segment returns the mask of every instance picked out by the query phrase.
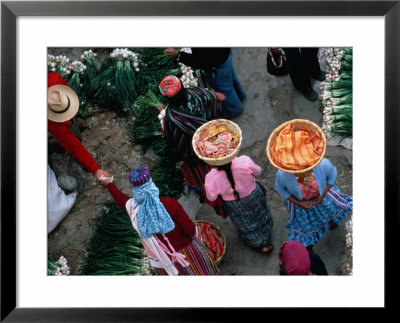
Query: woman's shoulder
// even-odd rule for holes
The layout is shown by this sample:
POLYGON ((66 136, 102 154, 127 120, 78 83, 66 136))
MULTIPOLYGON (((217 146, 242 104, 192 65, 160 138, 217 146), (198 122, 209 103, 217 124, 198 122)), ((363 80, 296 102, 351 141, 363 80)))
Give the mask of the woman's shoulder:
POLYGON ((325 158, 323 158, 321 162, 317 167, 326 169, 329 168, 334 167, 332 163, 331 163, 329 159, 325 158))
POLYGON ((293 174, 284 172, 280 170, 279 169, 276 173, 276 178, 282 180, 287 180, 291 178, 295 178, 295 176, 293 174))
POLYGON ((220 173, 218 169, 216 168, 212 168, 206 175, 206 180, 211 181, 215 179, 217 177, 219 177, 219 173, 220 173))
POLYGON ((250 157, 246 155, 240 155, 242 156, 235 157, 232 161, 232 165, 236 166, 239 165, 248 165, 250 163, 254 163, 250 157))

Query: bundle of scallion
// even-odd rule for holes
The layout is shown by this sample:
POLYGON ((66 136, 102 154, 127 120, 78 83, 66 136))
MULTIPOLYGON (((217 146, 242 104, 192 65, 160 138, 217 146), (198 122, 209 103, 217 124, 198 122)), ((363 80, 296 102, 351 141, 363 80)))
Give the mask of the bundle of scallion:
POLYGON ((56 72, 60 74, 64 79, 68 80, 69 77, 71 73, 71 71, 68 67, 70 59, 68 57, 61 55, 56 56, 49 54, 48 55, 48 72, 56 72))
POLYGON ((320 83, 320 98, 324 106, 324 113, 322 130, 323 129, 328 138, 332 136, 340 136, 341 138, 352 137, 352 48, 335 49, 331 48, 329 49, 325 49, 325 53, 328 54, 327 59, 329 69, 327 76, 327 81, 320 83), (328 55, 335 55, 335 61, 333 65, 329 64, 332 60, 331 56, 328 55))
POLYGON ((144 152, 151 148, 152 148, 155 154, 163 156, 166 148, 166 143, 162 133, 160 124, 158 118, 158 111, 156 108, 161 106, 161 102, 151 89, 144 96, 140 96, 132 106, 132 113, 137 116, 130 128, 131 140, 133 144, 140 144, 144 152))
POLYGON ((181 73, 177 62, 164 54, 164 48, 142 48, 140 49, 135 49, 138 53, 139 51, 140 59, 144 67, 139 74, 137 78, 138 87, 143 94, 147 92, 149 83, 150 84, 156 83, 158 85, 162 78, 168 75, 173 75, 177 76, 181 73))
POLYGON ((171 161, 167 158, 163 157, 159 165, 152 168, 150 170, 153 181, 159 190, 159 197, 173 197, 177 199, 181 196, 184 190, 184 179, 182 171, 180 167, 176 163, 171 161))
POLYGON ((52 258, 51 254, 49 251, 48 258, 48 275, 52 275, 61 276, 70 275, 70 269, 68 265, 67 264, 67 259, 63 256, 61 256, 57 262, 53 261, 52 258))
POLYGON ((126 115, 129 111, 130 106, 135 100, 138 93, 135 71, 139 73, 139 64, 140 62, 137 54, 125 49, 116 48, 110 55, 110 59, 104 60, 101 70, 98 75, 94 78, 93 83, 94 98, 99 105, 109 109, 121 115, 126 115))
POLYGON ((71 70, 72 75, 69 81, 69 85, 77 94, 79 98, 81 104, 84 98, 81 94, 82 90, 81 90, 83 86, 81 82, 81 78, 84 73, 86 69, 86 65, 81 62, 76 60, 72 62, 72 63, 68 65, 68 69, 71 70))
POLYGON ((93 99, 94 95, 93 84, 92 84, 94 79, 98 74, 98 70, 96 64, 97 54, 90 49, 82 53, 81 57, 82 61, 86 64, 86 68, 83 74, 80 79, 82 85, 81 90, 81 94, 84 100, 80 102, 79 116, 84 118, 86 117, 87 109, 90 105, 94 105, 96 103, 93 99))
POLYGON ((86 275, 150 275, 150 269, 148 265, 143 247, 139 236, 133 227, 127 212, 118 207, 113 201, 108 201, 104 203, 102 214, 94 220, 95 230, 87 245, 87 255, 81 270, 81 274, 86 275))

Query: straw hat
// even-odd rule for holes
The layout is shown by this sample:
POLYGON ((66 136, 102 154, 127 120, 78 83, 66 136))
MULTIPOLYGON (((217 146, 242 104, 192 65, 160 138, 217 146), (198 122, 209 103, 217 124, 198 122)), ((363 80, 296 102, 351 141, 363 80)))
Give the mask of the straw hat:
POLYGON ((326 138, 324 133, 320 127, 316 124, 308 120, 302 119, 293 119, 282 124, 275 129, 271 134, 267 142, 266 149, 266 153, 269 160, 272 165, 276 168, 284 172, 294 174, 301 174, 310 171, 319 164, 322 160, 325 154, 326 150, 326 138), (323 150, 318 159, 314 164, 310 166, 303 169, 298 170, 294 170, 285 168, 283 168, 279 165, 277 165, 272 157, 271 149, 275 141, 279 135, 282 129, 286 128, 289 124, 296 129, 294 130, 300 130, 301 127, 309 128, 312 132, 317 132, 322 140, 323 150))
POLYGON ((55 122, 64 122, 73 118, 79 109, 79 99, 77 95, 69 86, 57 84, 52 86, 48 88, 48 119, 55 122))
POLYGON ((238 155, 242 141, 242 132, 239 126, 235 123, 229 120, 225 119, 215 119, 217 120, 212 120, 204 124, 196 130, 192 138, 192 147, 198 158, 202 160, 209 165, 218 166, 224 165, 230 162, 238 155), (231 132, 237 134, 239 137, 239 142, 237 146, 233 152, 228 155, 224 157, 215 158, 203 157, 199 152, 196 143, 200 139, 200 135, 203 129, 209 126, 210 124, 216 122, 220 125, 224 125, 224 126, 228 127, 231 132))

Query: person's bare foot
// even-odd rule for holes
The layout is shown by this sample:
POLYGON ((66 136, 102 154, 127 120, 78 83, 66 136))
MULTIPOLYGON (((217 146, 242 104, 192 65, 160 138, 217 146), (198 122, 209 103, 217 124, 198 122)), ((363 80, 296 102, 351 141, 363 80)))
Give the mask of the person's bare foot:
POLYGON ((338 225, 332 222, 330 222, 329 225, 329 229, 332 230, 336 228, 337 226, 338 225))
POLYGON ((273 246, 274 245, 270 244, 266 247, 262 248, 262 249, 261 251, 266 254, 268 255, 272 252, 273 248, 273 246))

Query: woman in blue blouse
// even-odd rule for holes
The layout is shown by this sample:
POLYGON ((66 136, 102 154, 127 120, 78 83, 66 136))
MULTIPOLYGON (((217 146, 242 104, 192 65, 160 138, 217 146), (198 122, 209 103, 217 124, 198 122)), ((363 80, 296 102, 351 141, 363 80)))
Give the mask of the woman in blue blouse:
POLYGON ((290 217, 286 227, 289 230, 288 235, 288 240, 296 240, 301 242, 310 250, 317 241, 323 237, 324 232, 328 231, 340 223, 340 221, 352 213, 353 206, 352 197, 341 193, 335 182, 337 173, 336 169, 328 159, 323 158, 321 162, 310 171, 296 175, 284 172, 279 170, 276 175, 275 188, 278 192, 285 200, 285 205, 289 213, 290 217))

